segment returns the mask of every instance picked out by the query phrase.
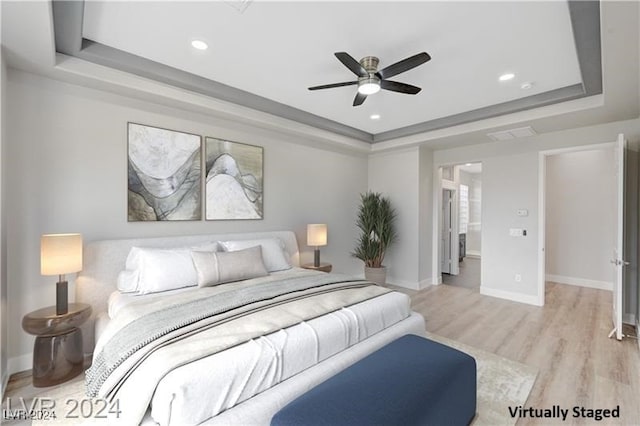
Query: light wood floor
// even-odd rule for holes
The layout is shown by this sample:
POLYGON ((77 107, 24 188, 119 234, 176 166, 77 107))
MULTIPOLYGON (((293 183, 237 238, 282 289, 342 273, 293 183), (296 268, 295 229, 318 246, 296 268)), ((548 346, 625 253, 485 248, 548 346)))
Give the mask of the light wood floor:
MULTIPOLYGON (((428 331, 539 369, 539 374, 526 406, 537 408, 551 408, 555 405, 571 410, 575 405, 593 409, 620 406, 621 418, 614 421, 593 422, 571 419, 561 424, 603 424, 640 425, 640 351, 636 340, 629 338, 620 342, 606 337, 611 328, 611 293, 606 291, 548 283, 546 289, 546 305, 541 308, 481 295, 475 290, 444 285, 435 286, 419 291, 402 290, 411 296, 413 309, 425 317, 428 331)), ((29 372, 12 376, 5 396, 32 397, 46 389, 35 389, 31 386, 29 372)), ((520 419, 518 425, 560 424, 560 421, 535 421, 520 419)))
POLYGON ((472 289, 479 293, 481 277, 481 258, 465 257, 463 261, 459 263, 459 274, 457 275, 442 274, 443 284, 450 285, 472 289))
MULTIPOLYGON (((603 424, 640 425, 640 351, 637 340, 629 338, 619 341, 606 337, 612 327, 611 313, 612 299, 611 292, 552 283, 546 283, 546 305, 541 308, 481 295, 472 289, 443 285, 430 287, 418 292, 410 291, 413 309, 425 316, 428 331, 539 369, 538 377, 525 407, 550 408, 556 405, 572 410, 575 405, 592 409, 620 407, 621 417, 613 421, 597 422, 570 418, 562 424, 603 424)), ((518 425, 539 424, 558 424, 558 421, 535 421, 520 419, 518 425)), ((631 327, 628 332, 635 333, 631 327)))

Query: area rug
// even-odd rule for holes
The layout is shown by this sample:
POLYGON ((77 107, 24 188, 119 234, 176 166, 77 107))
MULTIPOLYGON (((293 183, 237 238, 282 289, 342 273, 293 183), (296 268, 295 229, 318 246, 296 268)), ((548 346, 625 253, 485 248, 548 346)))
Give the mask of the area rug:
MULTIPOLYGON (((493 425, 514 425, 517 419, 512 418, 509 414, 508 407, 521 406, 525 404, 533 386, 537 375, 537 369, 498 356, 460 343, 443 337, 428 333, 427 338, 439 342, 467 353, 476 359, 478 387, 477 400, 477 414, 472 424, 476 426, 493 425)), ((49 398, 55 400, 57 418, 39 421, 34 419, 33 425, 43 426, 64 425, 106 425, 108 421, 91 418, 81 418, 93 408, 94 412, 101 407, 93 407, 84 395, 84 383, 80 377, 71 382, 54 388, 40 390, 37 396, 49 398), (75 401, 84 401, 85 412, 73 411, 74 415, 81 414, 76 418, 69 418, 69 412, 75 405, 75 401)))
POLYGON ((538 373, 537 369, 455 341, 426 332, 426 337, 469 354, 476 359, 478 388, 477 393, 477 413, 472 425, 476 426, 493 425, 515 425, 517 418, 513 418, 509 413, 508 407, 524 406, 535 382, 538 373))

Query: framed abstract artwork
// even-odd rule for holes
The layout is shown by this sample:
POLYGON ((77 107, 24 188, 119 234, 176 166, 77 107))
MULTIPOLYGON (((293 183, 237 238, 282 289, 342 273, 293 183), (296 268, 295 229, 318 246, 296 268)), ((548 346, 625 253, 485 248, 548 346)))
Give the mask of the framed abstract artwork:
POLYGON ((205 189, 205 208, 207 220, 263 219, 263 147, 256 146, 214 138, 205 137, 205 168, 206 172, 205 189))
POLYGON ((129 222, 142 221, 166 221, 201 220, 201 181, 202 177, 201 164, 201 152, 202 138, 197 135, 128 122, 128 218, 129 222))

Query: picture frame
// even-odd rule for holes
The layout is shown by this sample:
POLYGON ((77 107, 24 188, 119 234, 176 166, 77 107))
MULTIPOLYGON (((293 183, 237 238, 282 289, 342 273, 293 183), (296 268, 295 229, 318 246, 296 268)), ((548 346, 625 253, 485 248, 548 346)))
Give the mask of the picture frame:
POLYGON ((263 186, 264 172, 263 168, 264 154, 263 147, 211 137, 205 137, 205 220, 258 220, 263 219, 263 186))
POLYGON ((127 154, 128 172, 128 222, 177 221, 193 221, 202 219, 202 136, 193 134, 130 122, 127 124, 128 140, 127 154))

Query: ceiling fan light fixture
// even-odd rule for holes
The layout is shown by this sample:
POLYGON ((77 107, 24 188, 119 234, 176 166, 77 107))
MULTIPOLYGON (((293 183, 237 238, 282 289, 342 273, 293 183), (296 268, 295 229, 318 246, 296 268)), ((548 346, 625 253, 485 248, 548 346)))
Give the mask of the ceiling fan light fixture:
POLYGON ((358 88, 358 92, 364 95, 369 95, 374 94, 380 91, 380 79, 373 75, 369 75, 368 77, 364 77, 359 80, 358 88))
POLYGON ((358 92, 365 95, 369 95, 377 93, 380 89, 380 88, 379 84, 375 83, 363 83, 365 84, 361 84, 358 88, 358 92))

